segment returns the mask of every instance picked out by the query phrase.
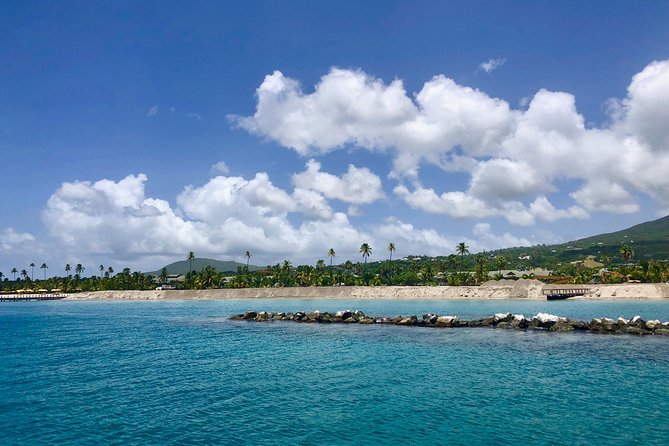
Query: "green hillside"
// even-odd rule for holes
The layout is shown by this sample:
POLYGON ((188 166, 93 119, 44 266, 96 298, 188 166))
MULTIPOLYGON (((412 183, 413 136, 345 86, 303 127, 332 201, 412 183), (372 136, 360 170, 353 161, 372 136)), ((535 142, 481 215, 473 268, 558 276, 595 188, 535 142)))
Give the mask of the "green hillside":
POLYGON ((517 261, 519 257, 531 256, 531 259, 526 261, 532 266, 544 266, 579 260, 583 260, 586 256, 591 255, 599 259, 603 256, 607 256, 615 263, 622 262, 619 252, 621 246, 625 244, 631 247, 635 253, 634 260, 648 259, 663 260, 669 260, 669 215, 660 219, 640 224, 621 231, 593 236, 558 245, 544 245, 529 247, 511 248, 490 252, 491 255, 503 255, 513 262, 517 261))
MULTIPOLYGON (((246 264, 234 261, 226 261, 204 258, 196 258, 192 264, 192 270, 197 272, 206 267, 211 266, 219 272, 236 272, 238 267, 246 268, 246 264)), ((164 267, 167 269, 168 274, 185 274, 189 272, 190 264, 187 260, 182 260, 169 264, 164 267)), ((254 265, 249 265, 249 269, 251 272, 259 270, 261 268, 254 265)), ((156 276, 160 274, 162 268, 156 271, 146 273, 146 274, 156 276)))

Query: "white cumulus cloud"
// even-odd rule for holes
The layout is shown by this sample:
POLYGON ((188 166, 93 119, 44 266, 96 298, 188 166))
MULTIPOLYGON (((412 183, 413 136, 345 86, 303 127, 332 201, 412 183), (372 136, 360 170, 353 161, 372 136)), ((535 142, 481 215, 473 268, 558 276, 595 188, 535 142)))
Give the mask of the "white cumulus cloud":
MULTIPOLYGON (((418 186, 412 193, 400 183, 394 191, 414 208, 461 218, 482 218, 500 214, 517 224, 532 224, 537 218, 549 221, 561 218, 585 218, 589 211, 629 213, 639 210, 638 197, 643 194, 650 196, 661 209, 669 209, 669 69, 669 61, 654 61, 632 78, 625 98, 609 101, 610 122, 601 126, 588 126, 576 107, 576 99, 572 94, 541 89, 518 109, 513 109, 507 102, 439 75, 426 82, 418 92, 409 96, 400 80, 385 83, 359 70, 333 69, 322 77, 312 92, 305 92, 298 82, 277 71, 267 76, 256 92, 258 100, 255 114, 247 117, 231 116, 237 125, 255 134, 274 140, 304 156, 314 156, 345 147, 386 152, 394 158, 390 178, 409 178, 418 185, 420 165, 426 163, 438 166, 445 173, 462 172, 470 176, 468 189, 435 191, 418 186), (550 193, 559 193, 575 201, 565 209, 551 209, 543 199, 550 193)), ((312 159, 304 176, 322 174, 312 159)))
POLYGON ((340 200, 344 202, 358 205, 371 203, 384 197, 381 179, 367 168, 359 168, 353 165, 348 165, 348 171, 341 177, 321 171, 321 164, 312 159, 307 162, 306 171, 293 175, 293 182, 296 187, 321 193, 327 198, 340 200))
POLYGON ((7 251, 12 251, 26 247, 27 245, 31 245, 35 242, 35 238, 31 233, 19 232, 13 228, 9 227, 0 231, 0 249, 7 251))

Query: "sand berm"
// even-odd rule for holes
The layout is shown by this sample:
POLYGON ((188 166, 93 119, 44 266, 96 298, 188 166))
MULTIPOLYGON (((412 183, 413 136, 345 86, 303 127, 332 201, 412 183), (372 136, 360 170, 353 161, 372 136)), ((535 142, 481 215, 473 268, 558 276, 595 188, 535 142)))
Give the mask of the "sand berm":
POLYGON ((669 298, 669 284, 623 284, 601 285, 546 285, 539 281, 533 280, 502 281, 488 281, 480 286, 369 286, 261 288, 189 290, 159 290, 139 291, 135 290, 83 292, 68 295, 67 300, 95 300, 99 299, 122 300, 153 300, 170 299, 174 300, 193 299, 256 299, 278 298, 301 299, 433 299, 440 300, 461 299, 546 299, 543 291, 552 288, 587 288, 587 292, 581 297, 576 297, 571 299, 658 299, 669 298))

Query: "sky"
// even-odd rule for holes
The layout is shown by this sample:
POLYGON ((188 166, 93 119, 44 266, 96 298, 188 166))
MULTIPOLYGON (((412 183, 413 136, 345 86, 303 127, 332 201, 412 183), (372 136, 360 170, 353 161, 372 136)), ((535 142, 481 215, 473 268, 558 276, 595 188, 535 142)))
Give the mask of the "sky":
POLYGON ((395 255, 450 255, 462 241, 474 252, 514 246, 558 243, 621 229, 669 214, 669 1, 590 1, 338 1, 309 1, 3 2, 0 20, 0 271, 11 278, 10 270, 48 263, 48 275, 62 274, 63 265, 82 263, 92 275, 100 265, 150 272, 193 251, 197 257, 244 261, 249 250, 254 264, 265 265, 284 261, 314 264, 334 248, 337 262, 358 261, 361 243, 372 245, 371 261, 388 258, 387 243, 395 243, 395 255))

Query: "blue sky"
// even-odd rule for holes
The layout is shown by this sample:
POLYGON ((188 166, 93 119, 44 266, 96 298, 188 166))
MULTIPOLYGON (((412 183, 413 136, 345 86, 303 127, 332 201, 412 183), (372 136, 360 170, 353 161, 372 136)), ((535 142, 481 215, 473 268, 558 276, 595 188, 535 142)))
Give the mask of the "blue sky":
POLYGON ((563 241, 616 230, 669 213, 669 100, 669 2, 347 2, 20 2, 5 2, 0 18, 0 232, 0 272, 46 261, 55 271, 67 262, 150 270, 194 250, 198 256, 240 260, 249 249, 258 265, 284 260, 313 263, 334 247, 338 260, 357 259, 359 244, 370 241, 376 258, 385 257, 387 242, 395 242, 399 254, 450 254, 458 241, 466 241, 474 250, 563 241))

